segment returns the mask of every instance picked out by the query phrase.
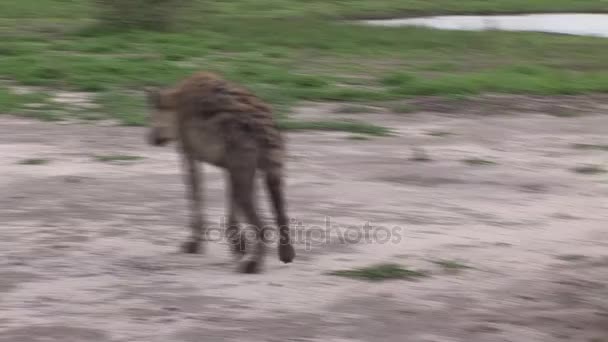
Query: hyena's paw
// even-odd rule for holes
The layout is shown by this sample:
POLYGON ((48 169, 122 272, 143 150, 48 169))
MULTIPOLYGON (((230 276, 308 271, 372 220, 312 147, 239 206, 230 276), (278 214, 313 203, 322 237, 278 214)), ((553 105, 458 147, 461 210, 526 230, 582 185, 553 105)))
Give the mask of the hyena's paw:
POLYGON ((291 244, 283 244, 279 245, 279 259, 284 263, 291 263, 295 258, 295 250, 291 244))

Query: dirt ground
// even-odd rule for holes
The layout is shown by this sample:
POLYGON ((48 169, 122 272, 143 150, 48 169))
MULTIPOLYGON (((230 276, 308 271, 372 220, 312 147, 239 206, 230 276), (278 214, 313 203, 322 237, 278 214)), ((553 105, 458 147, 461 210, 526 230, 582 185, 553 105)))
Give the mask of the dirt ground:
MULTIPOLYGON (((393 128, 396 135, 355 141, 350 133, 316 132, 290 133, 287 189, 289 215, 301 224, 298 232, 315 231, 315 240, 296 238, 298 256, 294 264, 282 265, 273 250, 269 255, 262 275, 239 274, 225 244, 218 241, 208 243, 204 256, 177 253, 177 247, 187 236, 187 209, 178 160, 173 148, 156 148, 145 145, 143 128, 37 122, 5 116, 0 119, 0 342, 155 342, 244 341, 393 342, 608 341, 608 174, 574 173, 575 167, 608 164, 608 151, 576 148, 572 144, 608 144, 608 114, 559 117, 536 112, 513 115, 482 115, 465 112, 450 113, 384 114, 344 114, 393 128), (399 263, 411 269, 426 271, 430 276, 414 281, 402 280, 371 282, 331 276, 327 272, 385 262, 399 263), (95 155, 139 155, 141 160, 102 163, 95 155), (450 273, 432 261, 454 260, 472 268, 450 273), (368 221, 377 235, 357 240, 357 234, 368 221), (23 159, 42 158, 49 162, 31 166, 23 159), (417 161, 422 153, 432 160, 417 161), (329 217, 331 229, 322 228, 329 217)), ((216 168, 206 168, 206 213, 210 226, 218 226, 224 211, 223 175, 216 168)), ((298 110, 300 118, 328 116, 323 106, 298 110)), ((264 216, 270 220, 268 205, 264 202, 264 216)))

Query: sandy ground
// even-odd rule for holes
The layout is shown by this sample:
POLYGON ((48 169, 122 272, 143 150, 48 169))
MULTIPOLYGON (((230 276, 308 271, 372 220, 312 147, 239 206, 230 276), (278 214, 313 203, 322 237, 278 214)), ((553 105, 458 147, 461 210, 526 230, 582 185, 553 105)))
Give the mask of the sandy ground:
MULTIPOLYGON (((460 113, 445 114, 423 113, 402 115, 354 114, 395 129, 396 135, 363 141, 346 139, 351 133, 289 133, 288 203, 290 216, 304 225, 298 231, 311 231, 317 225, 315 241, 298 239, 296 263, 281 265, 274 251, 269 254, 263 275, 240 275, 223 242, 210 242, 204 255, 179 254, 176 247, 187 237, 187 210, 177 157, 172 148, 155 148, 144 145, 142 128, 44 123, 0 116, 0 342, 75 342, 324 341, 466 342, 608 341, 608 174, 577 174, 570 169, 587 164, 607 165, 607 151, 574 149, 571 144, 608 144, 608 116, 557 117, 535 113, 489 116, 460 113), (328 271, 369 265, 390 261, 430 273, 418 281, 400 280, 369 282, 327 275, 328 271), (137 155, 145 159, 127 162, 103 163, 92 156, 112 154, 137 155), (438 260, 456 260, 473 268, 450 273, 433 262, 438 260), (372 225, 375 238, 354 241, 366 221, 372 225), (421 146, 432 161, 411 161, 414 146, 421 146), (467 165, 463 159, 478 158, 494 161, 496 165, 467 165), (24 165, 19 162, 30 157, 48 159, 46 165, 24 165), (327 217, 333 227, 321 230, 327 217), (386 243, 386 228, 393 232, 386 243)), ((224 212, 223 176, 217 169, 206 168, 206 211, 210 226, 218 225, 224 212)), ((301 118, 327 115, 317 107, 299 111, 301 118)), ((268 207, 264 201, 264 216, 270 221, 268 207)))

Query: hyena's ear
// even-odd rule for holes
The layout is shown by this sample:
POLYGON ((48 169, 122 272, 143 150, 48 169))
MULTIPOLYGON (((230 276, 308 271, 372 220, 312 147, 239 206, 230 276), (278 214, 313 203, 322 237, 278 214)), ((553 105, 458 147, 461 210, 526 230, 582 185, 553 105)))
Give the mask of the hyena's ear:
POLYGON ((144 90, 148 103, 152 106, 156 108, 159 108, 161 104, 161 94, 159 89, 158 88, 150 87, 145 87, 144 90))

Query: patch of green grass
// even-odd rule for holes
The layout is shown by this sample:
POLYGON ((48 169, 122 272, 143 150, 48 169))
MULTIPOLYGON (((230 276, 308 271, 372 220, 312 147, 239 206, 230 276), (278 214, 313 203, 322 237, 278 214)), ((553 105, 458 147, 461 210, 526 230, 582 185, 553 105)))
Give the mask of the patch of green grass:
POLYGON ((386 86, 402 86, 408 84, 410 84, 418 79, 416 76, 409 73, 397 72, 396 73, 392 73, 385 76, 380 79, 381 83, 386 86))
POLYGON ((592 175, 597 174, 602 174, 608 172, 607 170, 602 167, 598 165, 587 165, 583 166, 579 166, 572 169, 572 171, 576 173, 592 175))
POLYGON ((406 279, 410 280, 426 276, 425 272, 410 270, 405 268, 400 265, 391 263, 384 264, 381 264, 365 267, 348 270, 339 270, 328 273, 331 275, 374 281, 378 281, 396 279, 406 279))
MULTIPOLYGON (((219 0, 209 0, 205 1, 194 1, 189 10, 189 19, 193 20, 203 15, 245 17, 249 16, 268 17, 327 16, 331 17, 356 15, 361 16, 392 16, 396 14, 411 15, 436 14, 477 13, 508 13, 535 12, 608 11, 608 6, 603 1, 591 0, 490 0, 483 1, 475 0, 454 1, 450 0, 407 1, 399 0, 350 0, 346 3, 338 1, 310 0, 306 1, 290 0, 235 0, 231 1, 219 0)), ((92 1, 27 0, 29 1, 7 1, 0 3, 0 12, 4 18, 27 19, 55 18, 68 19, 80 18, 89 15, 96 10, 92 1)))
POLYGON ((50 161, 47 159, 33 158, 31 159, 26 159, 19 161, 19 164, 24 165, 41 165, 48 164, 50 161))
POLYGON ((134 161, 144 159, 144 158, 140 156, 128 155, 116 154, 114 155, 98 155, 94 157, 97 161, 104 162, 115 162, 134 161))
POLYGON ((49 102, 49 95, 44 93, 35 92, 24 94, 15 94, 7 88, 0 87, 0 114, 14 114, 38 119, 46 121, 54 121, 61 120, 63 116, 56 106, 49 102), (34 104, 37 106, 32 106, 34 104))
POLYGON ((469 158, 463 160, 463 163, 473 166, 492 166, 497 164, 497 163, 493 161, 480 158, 469 158))
POLYGON ((74 18, 86 15, 86 14, 90 9, 90 1, 67 1, 45 0, 40 0, 38 1, 26 1, 14 2, 12 1, 0 3, 0 13, 3 18, 13 18, 17 19, 34 18, 74 18))
POLYGON ((548 113, 551 115, 557 117, 561 117, 565 118, 576 117, 580 116, 581 114, 576 112, 572 110, 566 109, 559 109, 548 113))
POLYGON ((460 13, 487 13, 494 12, 511 13, 523 11, 567 11, 600 10, 608 11, 608 7, 601 2, 590 0, 558 0, 554 1, 546 0, 488 0, 484 1, 470 0, 457 1, 447 0, 414 1, 392 0, 350 0, 346 3, 337 1, 312 0, 308 1, 286 0, 269 0, 262 2, 254 0, 241 0, 228 2, 215 0, 210 2, 210 7, 219 14, 232 14, 238 11, 242 13, 251 13, 268 16, 295 16, 305 14, 328 16, 343 16, 356 15, 369 17, 373 15, 386 16, 391 16, 396 13, 415 14, 460 13))
POLYGON ((458 272, 467 269, 471 269, 472 267, 466 265, 461 262, 453 260, 436 260, 432 262, 441 267, 446 271, 451 272, 458 272))
POLYGON ((102 107, 102 111, 109 117, 114 118, 126 125, 133 126, 141 126, 145 125, 147 116, 147 109, 144 95, 139 93, 114 91, 110 92, 104 93, 99 97, 99 101, 102 107))
POLYGON ((459 69, 460 65, 456 63, 448 62, 439 62, 437 63, 430 63, 422 68, 426 71, 445 72, 449 71, 452 72, 459 71, 463 71, 459 69))
POLYGON ((454 134, 444 131, 429 131, 431 132, 427 132, 427 136, 428 135, 436 137, 446 137, 454 134))
POLYGON ((171 83, 199 68, 209 69, 220 72, 259 91, 279 98, 341 100, 345 101, 399 98, 405 95, 476 93, 484 91, 549 93, 578 92, 606 89, 606 77, 600 58, 595 57, 608 51, 597 38, 547 36, 538 34, 518 34, 502 32, 451 32, 412 28, 381 28, 339 24, 315 19, 304 19, 291 23, 261 19, 244 19, 237 23, 208 19, 196 29, 186 33, 162 33, 140 32, 99 34, 94 36, 67 35, 60 40, 31 43, 18 40, 10 41, 13 50, 23 51, 0 60, 0 74, 25 84, 42 85, 63 85, 83 90, 98 91, 115 88, 171 83), (432 79, 423 75, 430 55, 436 60, 444 60, 467 67, 465 72, 438 72, 432 79), (344 85, 339 76, 343 73, 374 76, 380 74, 376 87, 344 85), (393 63, 388 73, 384 63, 394 60, 408 60, 407 64, 393 63), (286 36, 277 36, 275 32, 289 32, 286 36), (540 54, 544 55, 542 59, 534 58, 540 54), (478 64, 470 59, 481 59, 478 64))
POLYGON ((555 257, 558 259, 564 261, 569 261, 573 262, 585 260, 589 258, 588 256, 577 254, 565 254, 563 255, 559 255, 555 257))
POLYGON ((23 103, 22 97, 12 93, 8 89, 0 88, 0 112, 6 113, 14 110, 21 107, 23 103))
POLYGON ((604 144, 590 144, 576 143, 578 144, 573 144, 572 147, 576 149, 587 150, 591 150, 608 151, 608 145, 604 144))
POLYGON ((16 94, 7 88, 0 87, 0 112, 4 112, 19 111, 25 109, 27 104, 36 103, 44 103, 48 100, 48 96, 46 94, 38 93, 16 94))
MULTIPOLYGON (((399 28, 371 27, 336 21, 336 17, 362 15, 480 12, 565 11, 583 10, 608 11, 608 4, 595 0, 466 0, 462 1, 444 0, 414 1, 390 0, 352 0, 348 2, 279 0, 194 1, 180 26, 169 32, 118 31, 92 26, 95 9, 90 1, 27 0, 18 2, 5 1, 0 4, 0 76, 28 85, 99 92, 104 114, 132 125, 142 125, 145 120, 143 99, 136 91, 148 85, 170 84, 199 69, 214 71, 245 85, 278 108, 284 109, 302 100, 358 102, 390 101, 418 95, 473 95, 485 92, 547 94, 576 94, 608 91, 608 72, 604 66, 608 47, 603 38, 565 36, 534 33, 445 31, 408 27, 399 28)), ((415 109, 406 106, 395 111, 410 112, 415 109)), ((0 111, 4 108, 15 104, 0 102, 0 111)))
MULTIPOLYGON (((586 72, 575 72, 571 70, 556 70, 551 67, 530 64, 526 65, 519 65, 515 64, 501 66, 479 71, 441 74, 434 78, 422 77, 410 74, 399 74, 383 79, 383 83, 389 87, 392 93, 404 95, 473 95, 485 92, 506 93, 520 93, 545 95, 554 94, 578 94, 593 91, 608 91, 608 74, 602 73, 594 75, 586 72), (589 78, 584 80, 577 77, 585 73, 589 78)), ((554 115, 565 116, 572 116, 570 111, 558 111, 554 115)))
POLYGON ((294 131, 303 130, 314 130, 335 131, 339 131, 377 136, 388 136, 392 132, 388 128, 358 121, 340 121, 336 120, 314 121, 280 120, 278 124, 281 129, 294 131))

